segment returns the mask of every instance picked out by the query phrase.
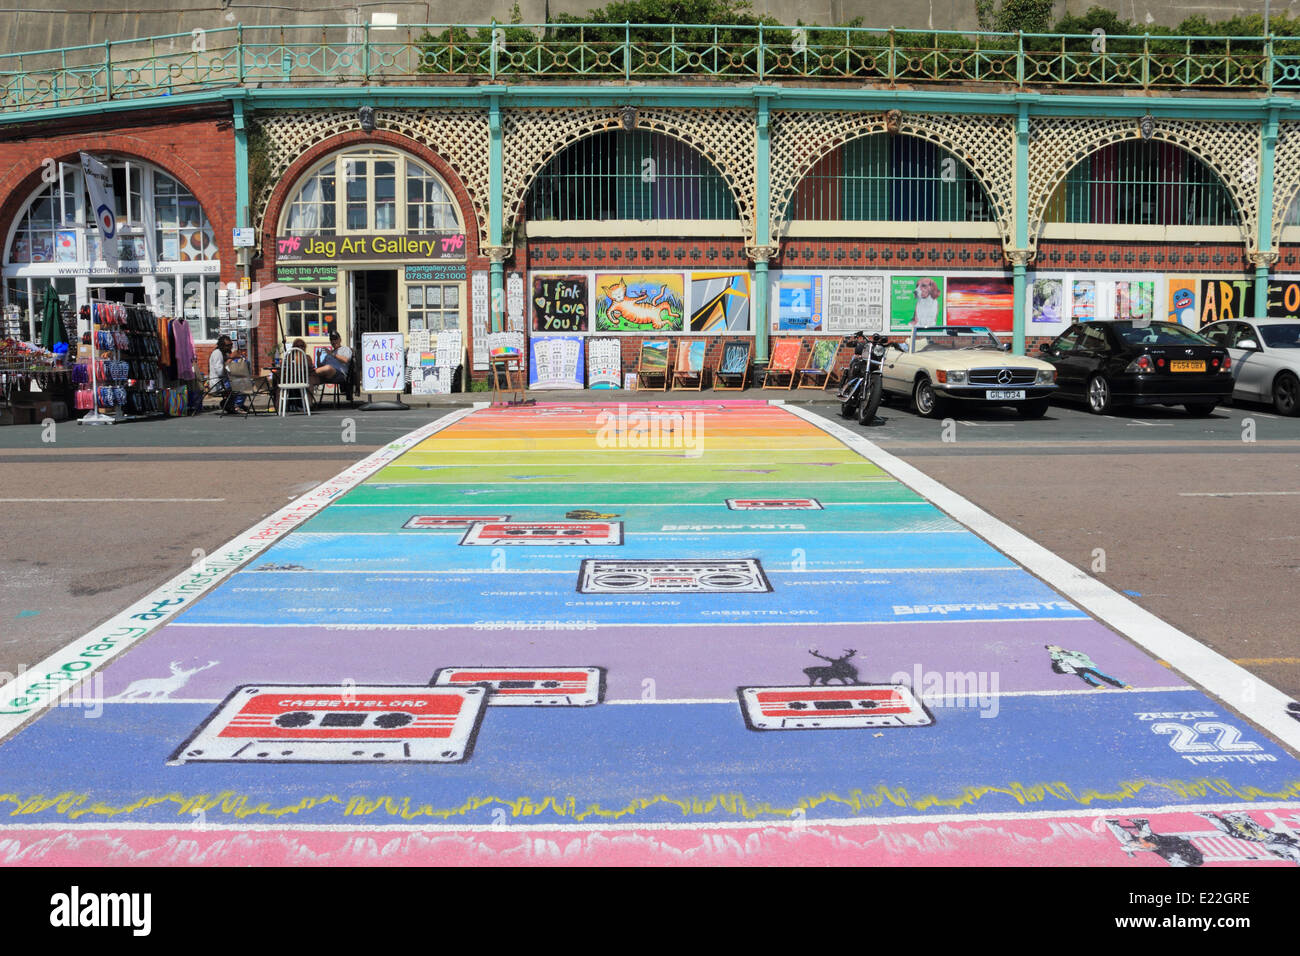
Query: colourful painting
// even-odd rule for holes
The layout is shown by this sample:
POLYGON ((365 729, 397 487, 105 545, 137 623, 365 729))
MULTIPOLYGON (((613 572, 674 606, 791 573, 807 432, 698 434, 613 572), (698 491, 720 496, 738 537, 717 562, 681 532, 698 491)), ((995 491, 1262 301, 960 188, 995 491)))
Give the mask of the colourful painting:
POLYGON ((595 332, 682 332, 684 327, 684 278, 682 273, 597 273, 595 282, 596 306, 595 332))
POLYGON ((667 371, 668 361, 669 341, 665 340, 643 342, 640 350, 639 373, 661 374, 667 371))
POLYGON ((821 372, 826 372, 831 369, 838 351, 840 343, 837 338, 824 338, 818 340, 814 343, 807 368, 821 372))
POLYGON ((1096 284, 1094 280, 1074 280, 1072 284, 1072 299, 1071 316, 1074 321, 1088 321, 1096 318, 1096 284))
POLYGON ((1149 321, 1153 318, 1155 285, 1153 281, 1120 280, 1115 283, 1115 309, 1114 316, 1116 320, 1149 321))
POLYGON ((784 274, 776 283, 774 330, 784 332, 821 332, 824 312, 823 281, 820 275, 798 275, 784 274))
POLYGON ((683 374, 692 375, 698 374, 703 370, 707 343, 701 340, 682 340, 678 342, 675 371, 683 374))
POLYGON ((586 332, 589 309, 589 297, 588 276, 582 274, 572 275, 541 275, 533 274, 532 281, 533 332, 586 332))
POLYGON ((746 332, 750 330, 750 277, 748 271, 727 271, 723 272, 695 272, 690 275, 691 309, 690 331, 707 333, 746 332))
POLYGON ((1047 278, 1034 280, 1032 295, 1032 323, 1060 323, 1065 319, 1064 310, 1064 280, 1047 278))
POLYGON ((890 282, 890 313, 891 329, 895 331, 909 331, 914 327, 940 326, 944 324, 943 303, 944 276, 892 276, 890 282))
POLYGON ((1168 276, 1166 280, 1167 297, 1166 312, 1166 320, 1197 329, 1198 323, 1196 296, 1196 280, 1192 278, 1173 276, 1168 276))
POLYGON ((800 339, 784 339, 774 343, 772 349, 769 365, 769 370, 795 370, 802 345, 800 339))
POLYGON ((948 277, 945 301, 946 325, 986 327, 995 332, 1012 332, 1014 313, 1014 290, 1011 278, 999 276, 983 277, 948 277))

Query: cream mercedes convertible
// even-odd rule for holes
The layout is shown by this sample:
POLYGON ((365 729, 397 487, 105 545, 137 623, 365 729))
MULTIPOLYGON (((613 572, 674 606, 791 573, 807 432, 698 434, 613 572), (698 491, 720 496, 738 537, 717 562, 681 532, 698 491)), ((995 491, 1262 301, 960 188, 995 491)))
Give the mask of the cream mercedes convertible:
POLYGON ((941 417, 955 405, 1012 405, 1026 418, 1040 418, 1047 410, 1050 398, 1056 389, 1054 366, 1038 359, 1008 354, 1010 346, 1001 344, 987 327, 915 327, 904 351, 890 351, 883 367, 882 382, 885 395, 911 398, 917 413, 927 417, 941 417))

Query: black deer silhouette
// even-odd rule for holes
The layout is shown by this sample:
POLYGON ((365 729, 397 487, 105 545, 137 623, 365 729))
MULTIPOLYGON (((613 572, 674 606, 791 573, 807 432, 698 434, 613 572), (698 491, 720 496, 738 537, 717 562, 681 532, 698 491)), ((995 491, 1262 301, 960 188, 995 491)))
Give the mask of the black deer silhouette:
POLYGON ((843 684, 858 684, 858 670, 847 661, 856 655, 856 649, 846 649, 846 653, 842 657, 833 658, 822 655, 816 650, 809 651, 813 656, 829 662, 831 666, 816 666, 803 669, 803 672, 810 678, 810 686, 814 686, 819 682, 825 686, 829 684, 830 680, 838 680, 843 684))

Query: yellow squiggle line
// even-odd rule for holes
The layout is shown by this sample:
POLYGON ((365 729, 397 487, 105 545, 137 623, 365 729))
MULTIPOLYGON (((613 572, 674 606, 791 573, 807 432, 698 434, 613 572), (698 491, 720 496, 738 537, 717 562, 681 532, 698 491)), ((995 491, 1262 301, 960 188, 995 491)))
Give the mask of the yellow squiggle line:
POLYGON ((932 794, 913 798, 905 788, 878 787, 873 791, 850 790, 847 794, 825 793, 801 798, 791 807, 775 806, 765 801, 751 803, 742 793, 722 793, 704 797, 677 798, 662 794, 631 799, 623 807, 607 808, 595 803, 580 805, 577 797, 471 797, 456 807, 439 808, 426 804, 412 806, 410 798, 324 795, 307 797, 279 807, 232 791, 187 796, 177 793, 141 797, 132 803, 116 806, 93 800, 89 795, 66 792, 56 796, 0 794, 0 807, 11 804, 10 818, 49 812, 74 820, 85 816, 115 818, 162 805, 175 805, 177 816, 190 817, 198 812, 226 814, 240 820, 252 817, 295 817, 326 805, 340 806, 345 817, 387 816, 407 821, 423 818, 451 820, 491 806, 506 808, 514 818, 535 818, 549 813, 578 823, 589 819, 618 820, 661 807, 674 807, 686 818, 722 813, 753 821, 760 818, 787 818, 826 806, 837 806, 856 815, 888 805, 903 809, 922 810, 973 807, 989 796, 1007 796, 1023 807, 1056 801, 1084 805, 1125 802, 1152 788, 1167 790, 1179 800, 1196 801, 1215 795, 1244 801, 1300 799, 1300 781, 1292 781, 1276 792, 1252 787, 1239 788, 1224 780, 1201 779, 1193 781, 1130 781, 1111 792, 1089 789, 1077 792, 1064 782, 970 786, 948 797, 932 794))

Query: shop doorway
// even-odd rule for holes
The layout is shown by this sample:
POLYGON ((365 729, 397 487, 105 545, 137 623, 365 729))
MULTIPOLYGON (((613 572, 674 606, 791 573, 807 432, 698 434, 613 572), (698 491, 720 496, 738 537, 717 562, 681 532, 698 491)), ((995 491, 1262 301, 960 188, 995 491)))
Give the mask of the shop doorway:
POLYGON ((359 347, 362 334, 376 332, 395 332, 399 329, 398 275, 395 269, 350 271, 353 338, 353 348, 359 347))

